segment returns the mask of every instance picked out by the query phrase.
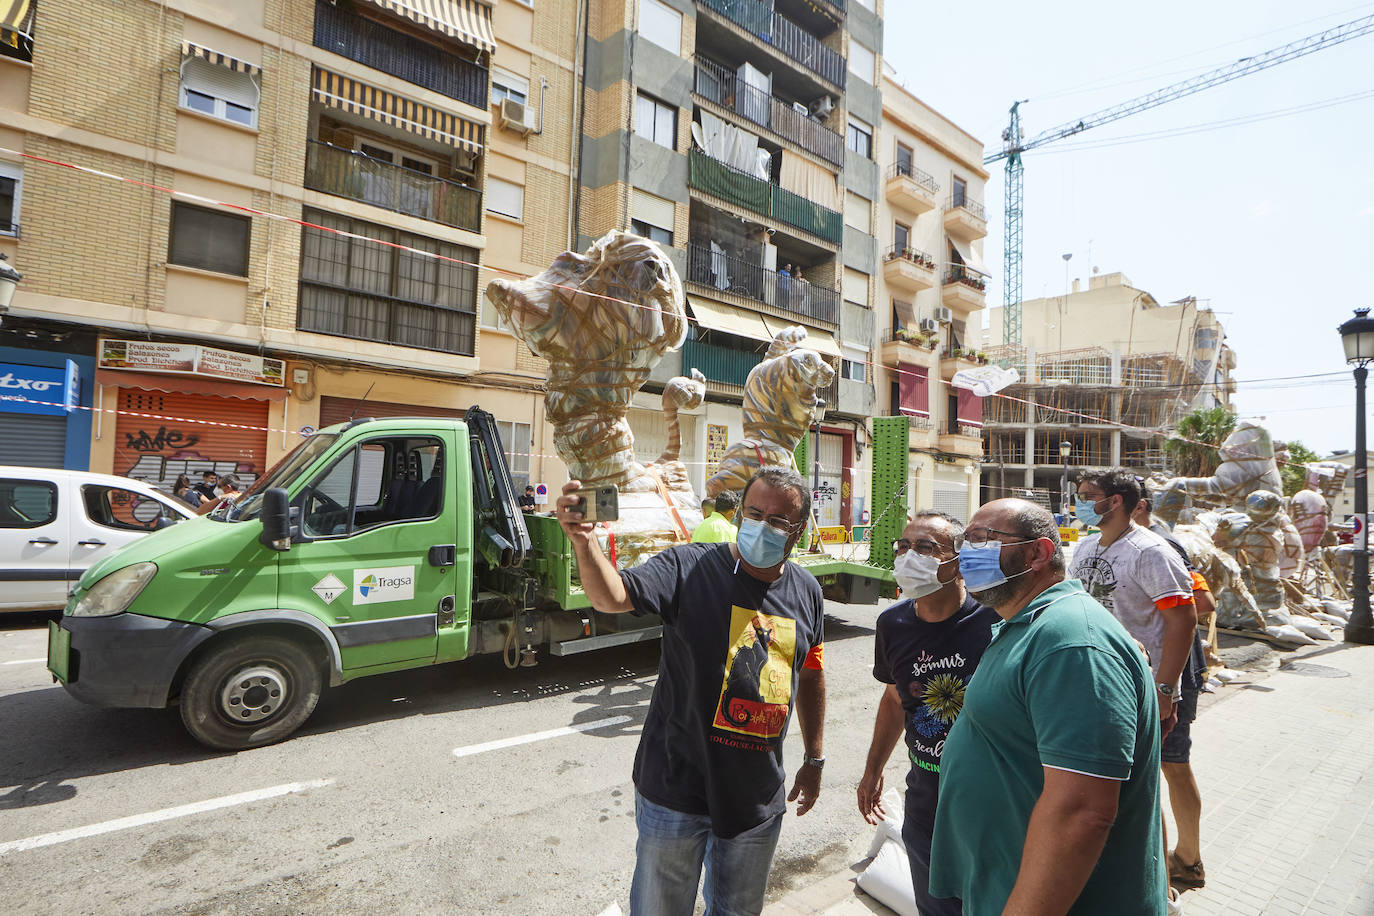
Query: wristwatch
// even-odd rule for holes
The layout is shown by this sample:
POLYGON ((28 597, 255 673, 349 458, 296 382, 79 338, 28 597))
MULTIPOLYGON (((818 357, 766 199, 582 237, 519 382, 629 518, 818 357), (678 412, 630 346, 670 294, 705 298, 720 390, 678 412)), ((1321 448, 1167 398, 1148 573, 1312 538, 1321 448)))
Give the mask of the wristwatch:
POLYGON ((1165 683, 1156 683, 1157 691, 1163 696, 1172 698, 1176 693, 1174 685, 1165 683))
POLYGON ((816 757, 804 756, 803 761, 803 765, 808 766, 812 766, 818 769, 822 769, 825 762, 825 757, 823 756, 816 757))

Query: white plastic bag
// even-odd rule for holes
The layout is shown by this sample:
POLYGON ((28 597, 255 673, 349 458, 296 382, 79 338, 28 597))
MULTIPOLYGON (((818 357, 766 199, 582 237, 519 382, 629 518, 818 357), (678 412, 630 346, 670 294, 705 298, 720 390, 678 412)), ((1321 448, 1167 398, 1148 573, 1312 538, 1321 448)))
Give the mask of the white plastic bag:
POLYGON ((868 867, 857 877, 857 884, 866 893, 901 916, 920 916, 916 904, 908 857, 901 835, 904 806, 902 796, 894 789, 889 789, 883 794, 882 805, 888 816, 877 827, 868 853, 872 860, 868 867))

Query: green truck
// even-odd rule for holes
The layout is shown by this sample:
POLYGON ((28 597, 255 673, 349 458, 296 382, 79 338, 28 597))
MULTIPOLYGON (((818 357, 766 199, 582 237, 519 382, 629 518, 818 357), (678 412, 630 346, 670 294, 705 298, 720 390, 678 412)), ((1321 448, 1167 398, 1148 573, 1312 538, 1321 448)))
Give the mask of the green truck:
MULTIPOLYGON (((152 534, 90 568, 76 585, 60 620, 49 623, 48 668, 74 698, 110 707, 178 707, 186 728, 199 742, 218 749, 244 749, 283 740, 309 719, 323 688, 373 674, 457 661, 479 654, 504 653, 507 666, 532 662, 539 647, 559 656, 658 637, 657 619, 602 614, 591 608, 578 583, 571 547, 554 518, 521 513, 493 417, 474 407, 462 418, 358 419, 323 430, 308 438, 252 486, 234 507, 152 534)), ((890 545, 904 522, 904 510, 878 519, 870 563, 847 562, 821 554, 799 558, 841 599, 872 600, 892 586, 890 545)), ((900 420, 900 466, 874 478, 876 506, 880 484, 894 505, 905 483, 905 420, 900 420)))

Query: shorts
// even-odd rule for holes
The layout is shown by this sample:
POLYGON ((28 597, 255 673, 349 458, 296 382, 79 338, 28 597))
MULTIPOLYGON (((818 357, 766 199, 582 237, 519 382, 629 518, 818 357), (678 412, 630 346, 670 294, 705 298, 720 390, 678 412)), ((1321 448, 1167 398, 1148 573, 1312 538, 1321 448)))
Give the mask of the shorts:
POLYGON ((1190 750, 1191 746, 1190 725, 1196 719, 1199 689, 1184 687, 1181 692, 1179 701, 1176 705, 1179 721, 1164 739, 1161 748, 1161 763, 1171 763, 1186 764, 1190 762, 1190 750))

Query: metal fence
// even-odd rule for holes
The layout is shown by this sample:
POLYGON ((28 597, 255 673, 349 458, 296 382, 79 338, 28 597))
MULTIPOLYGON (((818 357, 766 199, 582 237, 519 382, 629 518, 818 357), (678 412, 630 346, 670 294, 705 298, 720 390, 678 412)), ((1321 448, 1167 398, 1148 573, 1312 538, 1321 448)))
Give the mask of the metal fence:
POLYGON ((783 54, 840 89, 844 89, 847 72, 845 57, 822 44, 820 40, 792 21, 774 12, 770 6, 755 0, 697 0, 700 4, 724 17, 752 34, 765 43, 774 46, 783 54))
POLYGON ((695 91, 699 95, 736 113, 836 165, 843 165, 844 139, 840 134, 760 88, 751 85, 732 72, 710 61, 699 59, 696 63, 695 91))
POLYGON ((480 231, 482 194, 476 189, 367 156, 362 153, 311 139, 307 147, 305 186, 314 190, 339 196, 430 221, 475 232, 480 231))
POLYGON ((690 244, 689 249, 688 277, 690 281, 749 298, 801 315, 831 323, 837 323, 840 297, 836 291, 811 284, 803 278, 783 275, 722 251, 713 251, 708 245, 690 244))
POLYGON ((938 193, 939 185, 934 177, 911 164, 894 163, 887 171, 886 178, 890 179, 900 176, 908 178, 933 195, 938 193))
POLYGON ((694 148, 689 155, 689 182, 691 186, 763 215, 771 217, 835 243, 839 243, 843 237, 842 215, 791 192, 712 158, 694 148))

